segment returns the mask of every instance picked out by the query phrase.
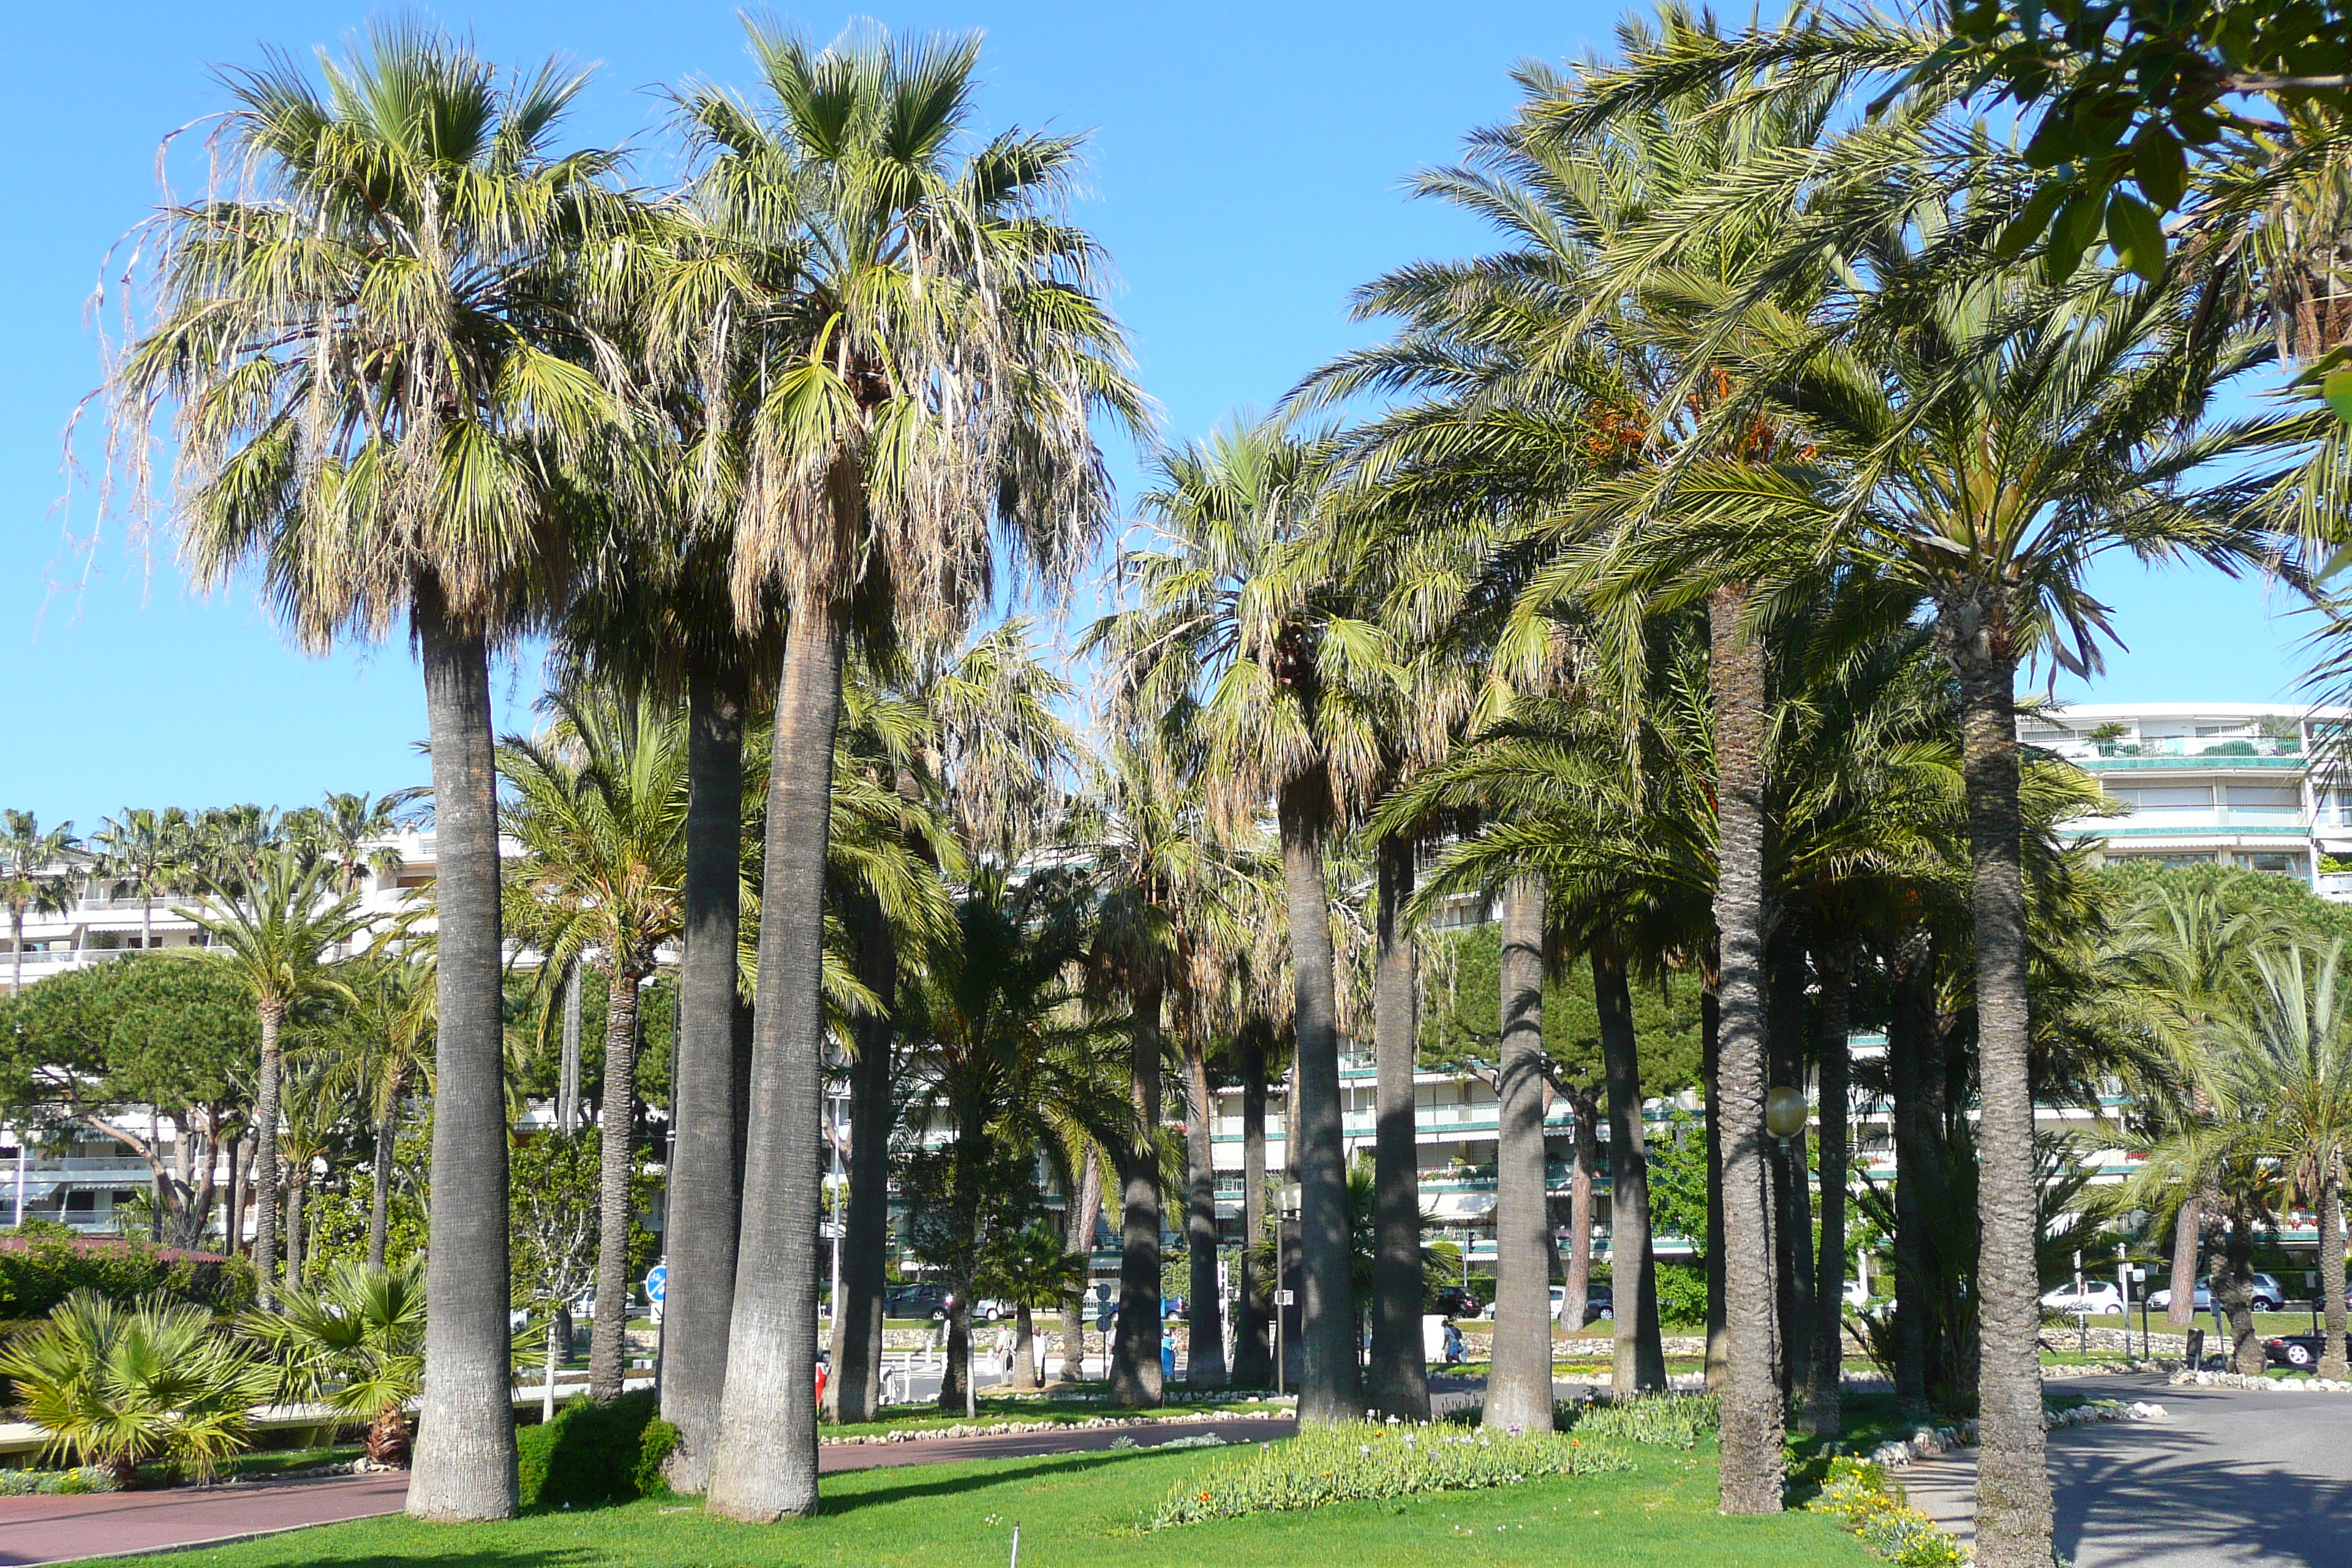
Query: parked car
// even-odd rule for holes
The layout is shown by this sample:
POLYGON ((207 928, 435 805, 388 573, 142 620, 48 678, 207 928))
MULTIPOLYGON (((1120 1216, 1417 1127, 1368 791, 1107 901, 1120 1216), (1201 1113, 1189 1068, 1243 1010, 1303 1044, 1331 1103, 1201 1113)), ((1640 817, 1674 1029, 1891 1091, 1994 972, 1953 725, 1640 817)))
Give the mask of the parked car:
POLYGON ((2045 1292, 2040 1300, 2043 1310, 2073 1315, 2081 1313, 2125 1315, 2126 1307, 2119 1287, 2115 1283, 2091 1280, 2079 1292, 2068 1285, 2045 1292))
POLYGON ((941 1287, 916 1284, 891 1287, 885 1292, 885 1317, 890 1319, 934 1320, 943 1317, 950 1295, 941 1287))
MULTIPOLYGON (((2284 1365, 2296 1370, 2310 1371, 2315 1369, 2324 1353, 2325 1337, 2321 1334, 2300 1334, 2266 1339, 2264 1342, 2266 1360, 2270 1364, 2284 1365)), ((2347 1357, 2352 1357, 2352 1333, 2347 1333, 2347 1357)))
POLYGON ((1475 1295, 1466 1288, 1459 1286, 1445 1286, 1434 1292, 1434 1310, 1438 1315, 1450 1318, 1474 1318, 1479 1315, 1481 1304, 1475 1295))
MULTIPOLYGON (((2259 1311, 2276 1311, 2281 1310, 2286 1298, 2284 1289, 2273 1277, 2262 1273, 2252 1275, 2252 1308, 2259 1311)), ((2210 1280, 2199 1280, 2195 1286, 2194 1310, 2200 1313, 2210 1311, 2212 1304, 2210 1280)), ((2168 1288, 2158 1289, 2148 1297, 2150 1310, 2160 1310, 2168 1309, 2171 1302, 2171 1290, 2168 1288)))
MULTIPOLYGON (((1613 1295, 1612 1286, 1603 1282, 1588 1286, 1582 1323, 1587 1324, 1599 1321, 1613 1321, 1613 1295)), ((1549 1312, 1555 1321, 1561 1321, 1565 1307, 1566 1291, 1563 1286, 1549 1287, 1550 1304, 1549 1312)))

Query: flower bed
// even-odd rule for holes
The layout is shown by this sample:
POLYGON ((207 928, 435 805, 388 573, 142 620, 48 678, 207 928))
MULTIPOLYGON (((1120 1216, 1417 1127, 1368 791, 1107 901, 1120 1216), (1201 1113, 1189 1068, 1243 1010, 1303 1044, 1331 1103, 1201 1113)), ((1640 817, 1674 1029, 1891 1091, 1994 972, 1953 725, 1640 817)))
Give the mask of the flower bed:
POLYGON ((946 1438, 1017 1435, 1118 1427, 1157 1426, 1242 1420, 1289 1420, 1296 1415, 1293 1409, 1252 1411, 1207 1408, 1167 1415, 1128 1416, 1093 1416, 1081 1419, 955 1423, 945 1426, 896 1428, 885 1432, 820 1437, 821 1445, 851 1446, 915 1442, 946 1438))
POLYGON ((1902 1568, 1954 1568, 1970 1560, 1958 1542, 1924 1514, 1909 1507, 1899 1486, 1892 1481, 1883 1465, 1841 1457, 1832 1460, 1828 1480, 1809 1509, 1832 1514, 1875 1552, 1902 1568))
POLYGON ((1155 1530, 1261 1512, 1305 1510, 1339 1502, 1392 1499, 1432 1492, 1508 1486, 1539 1476, 1570 1476, 1627 1471, 1634 1467, 1622 1456, 1561 1436, 1516 1436, 1456 1431, 1442 1426, 1341 1424, 1310 1428, 1293 1439, 1217 1463, 1175 1487, 1148 1523, 1155 1530))
POLYGON ((0 1468, 0 1497, 34 1495, 82 1494, 116 1491, 121 1484, 111 1471, 100 1467, 80 1467, 63 1470, 26 1470, 0 1468))
POLYGON ((1720 1408, 1716 1395, 1676 1393, 1556 1406, 1556 1421, 1560 1429, 1589 1438, 1617 1439, 1689 1451, 1700 1436, 1717 1431, 1720 1408))

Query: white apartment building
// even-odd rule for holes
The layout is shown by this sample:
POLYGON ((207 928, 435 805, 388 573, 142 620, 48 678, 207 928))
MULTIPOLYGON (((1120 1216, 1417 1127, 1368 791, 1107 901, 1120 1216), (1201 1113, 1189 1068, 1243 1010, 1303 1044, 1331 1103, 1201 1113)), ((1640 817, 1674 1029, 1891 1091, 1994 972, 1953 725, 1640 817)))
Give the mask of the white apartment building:
POLYGON ((2042 710, 2020 721, 2020 739, 2064 758, 2095 777, 2120 816, 2084 819, 2070 829, 2078 841, 2098 841, 2105 860, 2149 859, 2169 866, 2210 864, 2295 877, 2331 900, 2352 900, 2352 877, 2326 870, 2325 857, 2352 853, 2352 784, 2331 763, 2316 760, 2352 717, 2352 710, 2235 703, 2153 703, 2132 705, 2081 705, 2042 710))

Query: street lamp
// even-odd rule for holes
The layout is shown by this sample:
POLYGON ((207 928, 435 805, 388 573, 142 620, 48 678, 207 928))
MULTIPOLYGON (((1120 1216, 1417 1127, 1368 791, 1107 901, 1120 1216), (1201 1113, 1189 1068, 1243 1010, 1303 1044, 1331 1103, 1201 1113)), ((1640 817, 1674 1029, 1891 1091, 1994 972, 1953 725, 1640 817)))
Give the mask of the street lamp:
POLYGON ((1765 1109, 1766 1131, 1784 1143, 1803 1131, 1809 1119, 1809 1105, 1802 1090, 1790 1086, 1776 1086, 1768 1092, 1765 1109))

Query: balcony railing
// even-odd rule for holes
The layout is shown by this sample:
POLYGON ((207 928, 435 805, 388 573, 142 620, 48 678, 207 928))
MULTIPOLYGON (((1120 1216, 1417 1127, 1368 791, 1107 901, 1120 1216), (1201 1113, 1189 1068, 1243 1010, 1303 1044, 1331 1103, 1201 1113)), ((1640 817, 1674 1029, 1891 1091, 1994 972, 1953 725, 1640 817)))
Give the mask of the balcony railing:
POLYGON ((2304 761, 2304 744, 2299 739, 2267 737, 2170 737, 2095 742, 2083 739, 2042 742, 2027 735, 2024 740, 2071 761, 2089 763, 2197 759, 2217 763, 2262 759, 2304 761))

